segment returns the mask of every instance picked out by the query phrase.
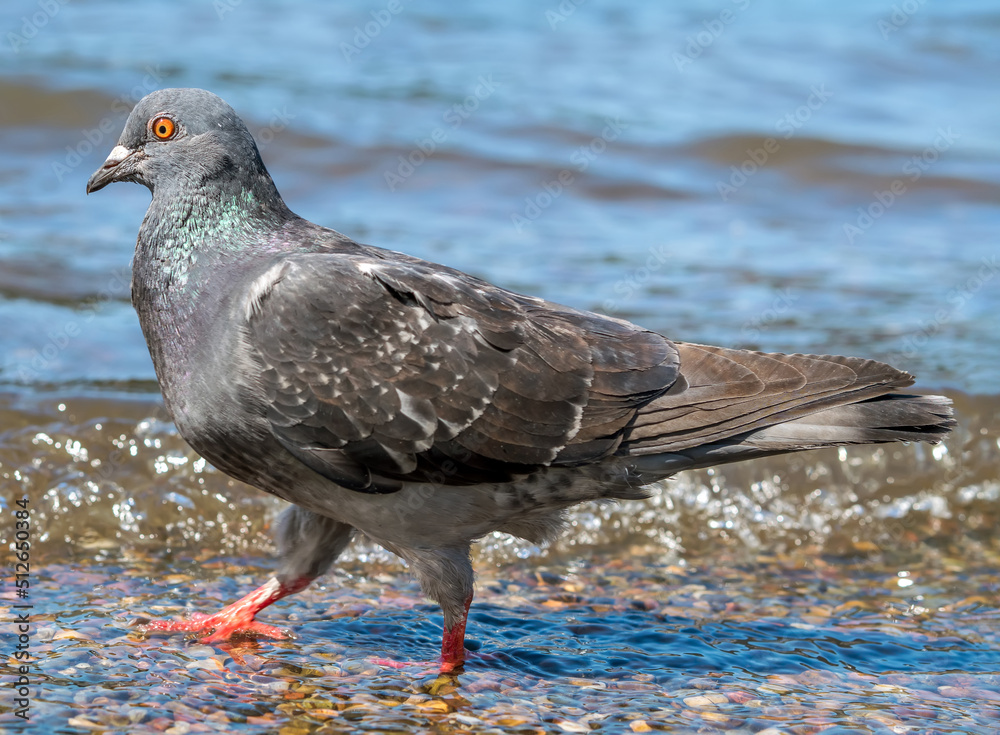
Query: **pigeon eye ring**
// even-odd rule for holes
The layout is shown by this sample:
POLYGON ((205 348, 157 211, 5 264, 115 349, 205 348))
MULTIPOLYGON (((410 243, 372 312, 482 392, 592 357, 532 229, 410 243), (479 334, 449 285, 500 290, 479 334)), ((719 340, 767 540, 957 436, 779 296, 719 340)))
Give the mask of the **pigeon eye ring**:
POLYGON ((159 140, 168 140, 175 136, 177 128, 176 124, 171 118, 164 116, 159 116, 152 120, 150 124, 150 129, 155 137, 159 140))

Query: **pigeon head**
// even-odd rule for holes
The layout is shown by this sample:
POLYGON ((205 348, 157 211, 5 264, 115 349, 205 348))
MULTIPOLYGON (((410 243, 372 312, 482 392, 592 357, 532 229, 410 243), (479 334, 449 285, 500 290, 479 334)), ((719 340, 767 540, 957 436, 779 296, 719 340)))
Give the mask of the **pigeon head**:
POLYGON ((219 97, 205 90, 176 88, 156 91, 141 99, 130 114, 120 138, 101 168, 92 175, 87 184, 87 193, 95 192, 116 181, 136 182, 147 186, 156 197, 160 193, 183 198, 212 192, 234 195, 241 189, 251 191, 267 199, 278 195, 261 159, 252 135, 232 108, 219 97))

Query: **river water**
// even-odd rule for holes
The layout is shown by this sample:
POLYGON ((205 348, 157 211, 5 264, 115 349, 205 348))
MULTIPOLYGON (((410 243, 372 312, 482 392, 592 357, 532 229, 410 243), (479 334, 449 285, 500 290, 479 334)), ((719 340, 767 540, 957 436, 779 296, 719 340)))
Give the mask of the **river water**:
MULTIPOLYGON (((27 498, 31 514, 32 720, 37 732, 142 732, 537 731, 904 732, 1000 732, 1000 605, 997 580, 1000 443, 1000 206, 999 12, 991 2, 843 2, 815 6, 774 1, 513 3, 186 1, 166 5, 12 0, 0 14, 0 543, 14 541, 16 501, 27 498), (131 106, 148 91, 167 86, 203 86, 225 97, 247 121, 278 187, 293 211, 361 240, 451 265, 518 291, 621 316, 681 340, 768 350, 861 355, 886 360, 917 375, 917 390, 946 393, 955 401, 959 427, 942 446, 897 445, 816 452, 679 475, 645 502, 578 509, 569 535, 544 550, 498 535, 477 548, 478 588, 468 634, 478 653, 459 678, 437 681, 428 667, 396 670, 373 665, 371 655, 417 661, 434 653, 440 618, 395 558, 361 542, 326 581, 263 614, 292 626, 298 641, 225 649, 128 634, 130 617, 207 611, 247 591, 273 570, 269 529, 279 503, 226 479, 185 447, 159 402, 153 369, 129 301, 129 259, 149 192, 123 184, 86 198, 83 185, 114 144, 131 106)), ((19 728, 15 688, 0 690, 0 728, 19 728)), ((18 601, 11 569, 0 596, 11 617, 18 601)))

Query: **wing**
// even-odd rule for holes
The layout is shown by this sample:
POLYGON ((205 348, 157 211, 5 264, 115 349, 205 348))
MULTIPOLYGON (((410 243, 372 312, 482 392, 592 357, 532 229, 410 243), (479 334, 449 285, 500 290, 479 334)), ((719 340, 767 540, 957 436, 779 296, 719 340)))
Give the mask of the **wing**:
POLYGON ((637 409, 665 392, 678 377, 678 352, 666 338, 621 321, 576 311, 512 293, 456 271, 413 260, 381 260, 360 254, 321 253, 292 256, 256 280, 247 298, 248 338, 260 361, 270 423, 275 437, 300 461, 348 489, 389 493, 408 480, 450 485, 505 481, 550 465, 577 465, 613 455, 637 409))

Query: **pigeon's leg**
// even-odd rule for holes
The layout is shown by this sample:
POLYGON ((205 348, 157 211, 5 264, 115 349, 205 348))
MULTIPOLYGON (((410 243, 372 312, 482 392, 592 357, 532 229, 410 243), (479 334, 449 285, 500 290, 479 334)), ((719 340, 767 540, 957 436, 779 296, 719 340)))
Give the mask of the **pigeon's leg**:
POLYGON ((202 643, 221 642, 237 635, 258 636, 276 639, 289 638, 289 633, 283 629, 256 621, 255 616, 259 611, 279 600, 304 588, 312 581, 308 578, 301 578, 288 585, 283 584, 276 578, 271 578, 268 582, 236 602, 211 615, 195 612, 186 620, 154 620, 138 619, 133 626, 144 633, 174 633, 179 632, 208 633, 200 639, 202 643))
POLYGON ((445 623, 442 637, 441 658, 441 673, 448 673, 464 665, 465 655, 464 640, 468 614, 473 598, 471 592, 464 603, 464 613, 459 620, 450 627, 445 623))
POLYGON ((256 614, 273 603, 308 586, 315 578, 326 572, 350 542, 353 532, 352 527, 292 505, 282 515, 277 526, 277 534, 283 562, 278 574, 255 591, 213 615, 193 614, 190 619, 181 621, 163 620, 139 621, 136 627, 145 632, 184 632, 209 633, 200 640, 204 643, 223 641, 235 635, 255 635, 278 639, 289 638, 288 632, 280 628, 255 621, 256 614))
MULTIPOLYGON (((468 613, 473 597, 474 575, 471 563, 469 545, 430 549, 393 549, 407 561, 417 576, 425 595, 441 604, 444 620, 440 665, 440 673, 449 673, 463 666, 466 655, 464 641, 468 613)), ((406 665, 380 658, 379 663, 401 667, 406 665)))

